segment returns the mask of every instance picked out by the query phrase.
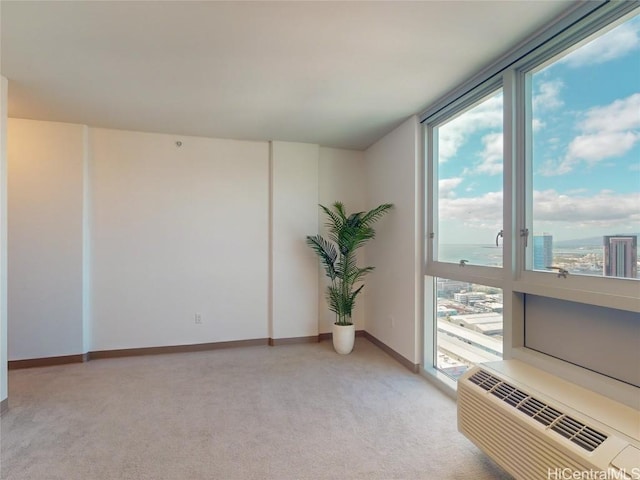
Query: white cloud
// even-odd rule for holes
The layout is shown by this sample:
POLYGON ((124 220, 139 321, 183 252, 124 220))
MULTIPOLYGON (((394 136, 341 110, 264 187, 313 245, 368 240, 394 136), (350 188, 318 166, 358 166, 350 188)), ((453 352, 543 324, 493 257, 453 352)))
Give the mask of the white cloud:
POLYGON ((578 67, 589 65, 604 63, 610 60, 621 57, 634 50, 640 47, 640 19, 636 19, 619 26, 602 36, 582 46, 563 58, 561 62, 565 63, 571 67, 578 67))
POLYGON ((640 139, 640 135, 632 132, 611 132, 606 131, 588 135, 581 135, 573 139, 568 148, 566 163, 574 166, 578 160, 584 160, 589 164, 594 164, 605 158, 616 157, 622 155, 631 149, 636 142, 640 139))
POLYGON ((616 100, 609 105, 594 107, 587 111, 583 119, 578 125, 584 132, 618 132, 640 128, 640 93, 636 93, 626 98, 616 100))
POLYGON ((440 199, 439 204, 439 217, 448 221, 453 221, 462 222, 468 225, 475 225, 479 226, 488 224, 500 226, 502 222, 502 201, 503 197, 502 192, 490 192, 478 197, 452 198, 440 199))
POLYGON ((439 179, 438 184, 438 194, 440 198, 454 198, 455 194, 454 190, 462 181, 463 179, 459 177, 454 177, 456 178, 439 179))
POLYGON ((439 151, 438 156, 440 162, 444 162, 455 156, 459 148, 464 144, 468 137, 474 133, 485 129, 502 127, 503 118, 502 113, 502 107, 503 101, 501 93, 486 100, 472 109, 455 118, 439 128, 438 147, 439 151))
MULTIPOLYGON (((533 191, 533 219, 537 228, 546 231, 554 231, 554 237, 577 238, 593 235, 601 235, 603 231, 638 231, 640 227, 640 193, 618 194, 609 190, 604 190, 592 196, 585 195, 583 191, 564 195, 552 190, 533 191)), ((449 237, 445 243, 465 243, 461 239, 470 235, 491 238, 490 242, 502 227, 502 208, 503 196, 501 192, 490 192, 481 196, 449 199, 439 199, 439 213, 440 223, 447 227, 441 231, 449 237)))
POLYGON ((476 167, 475 172, 491 175, 497 175, 502 173, 503 169, 503 133, 492 133, 484 136, 482 139, 484 145, 484 149, 481 154, 482 158, 482 162, 476 167))
POLYGON ((466 187, 465 190, 467 192, 471 192, 475 191, 478 187, 478 183, 476 182, 468 182, 466 187))
POLYGON ((558 161, 548 160, 541 165, 536 173, 543 176, 552 176, 563 175, 571 172, 576 164, 577 162, 574 160, 570 161, 566 158, 558 163, 558 161))
POLYGON ((554 190, 533 191, 533 213, 535 221, 567 223, 582 227, 587 226, 612 227, 619 226, 627 228, 640 225, 640 211, 638 207, 640 203, 640 193, 616 194, 608 190, 604 190, 593 196, 586 196, 561 194, 554 190))
POLYGON ((546 123, 543 121, 537 118, 533 118, 532 121, 532 128, 533 132, 537 132, 541 130, 546 127, 546 123))
POLYGON ((622 156, 632 149, 640 140, 640 92, 623 99, 619 99, 607 105, 593 107, 582 114, 577 126, 580 132, 569 144, 565 156, 557 162, 549 161, 544 164, 540 172, 543 176, 560 175, 569 173, 582 163, 592 166, 604 160, 622 156))
POLYGON ((538 92, 533 94, 533 105, 534 111, 541 109, 549 110, 556 109, 564 105, 564 103, 560 97, 560 93, 565 84, 559 79, 549 81, 543 81, 538 84, 538 92))
MULTIPOLYGON (((538 91, 533 96, 532 101, 534 114, 542 112, 556 109, 564 105, 563 101, 560 97, 560 93, 565 84, 559 79, 549 81, 543 81, 539 83, 537 87, 538 91)), ((534 116, 532 119, 532 128, 533 132, 538 132, 546 127, 546 122, 534 116)))

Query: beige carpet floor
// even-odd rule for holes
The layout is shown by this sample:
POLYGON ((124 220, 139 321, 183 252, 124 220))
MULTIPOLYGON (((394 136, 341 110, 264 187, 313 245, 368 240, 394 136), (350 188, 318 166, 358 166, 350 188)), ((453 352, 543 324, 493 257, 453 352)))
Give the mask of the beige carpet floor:
POLYGON ((477 480, 510 478, 456 430, 455 403, 420 376, 411 373, 367 340, 359 338, 351 356, 335 355, 330 342, 272 347, 248 347, 193 353, 97 360, 80 364, 10 371, 10 410, 2 417, 0 478, 8 480, 193 479, 249 480, 254 479, 292 480, 303 479, 452 479, 477 480))

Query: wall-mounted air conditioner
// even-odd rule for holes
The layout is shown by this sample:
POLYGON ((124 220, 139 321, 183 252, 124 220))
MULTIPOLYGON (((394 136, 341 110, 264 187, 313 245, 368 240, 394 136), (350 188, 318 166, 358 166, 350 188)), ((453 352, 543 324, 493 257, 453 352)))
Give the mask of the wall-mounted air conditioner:
POLYGON ((480 364, 466 372, 458 381, 458 429, 503 468, 517 479, 530 480, 577 478, 607 478, 640 480, 640 412, 516 360, 480 364))

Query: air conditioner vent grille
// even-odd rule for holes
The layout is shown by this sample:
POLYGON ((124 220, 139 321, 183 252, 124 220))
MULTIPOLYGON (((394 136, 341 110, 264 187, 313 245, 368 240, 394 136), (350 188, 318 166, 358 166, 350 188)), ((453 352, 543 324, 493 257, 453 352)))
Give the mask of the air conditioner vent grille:
POLYGON ((550 425, 563 415, 562 413, 546 405, 541 411, 536 414, 533 418, 537 421, 541 423, 546 426, 550 425))
POLYGON ((606 435, 591 428, 579 421, 535 398, 481 369, 469 377, 469 381, 473 383, 530 417, 571 441, 589 452, 594 450, 607 439, 606 435))
POLYGON ((502 382, 498 378, 482 370, 478 370, 474 375, 469 378, 470 381, 478 385, 485 390, 489 391, 497 384, 502 382))
POLYGON ((586 450, 591 451, 595 450, 607 437, 601 433, 594 430, 580 422, 570 417, 565 415, 550 428, 580 446, 586 450))

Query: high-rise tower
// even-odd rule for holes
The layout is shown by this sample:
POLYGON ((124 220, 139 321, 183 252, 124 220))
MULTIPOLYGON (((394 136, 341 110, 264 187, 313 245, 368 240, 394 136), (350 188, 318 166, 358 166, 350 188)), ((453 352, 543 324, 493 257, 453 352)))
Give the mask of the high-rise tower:
POLYGON ((637 278, 637 236, 633 235, 613 235, 603 237, 604 251, 604 276, 632 278, 637 278))
POLYGON ((544 270, 551 266, 553 262, 553 236, 549 234, 545 233, 541 235, 533 235, 533 270, 544 270))

